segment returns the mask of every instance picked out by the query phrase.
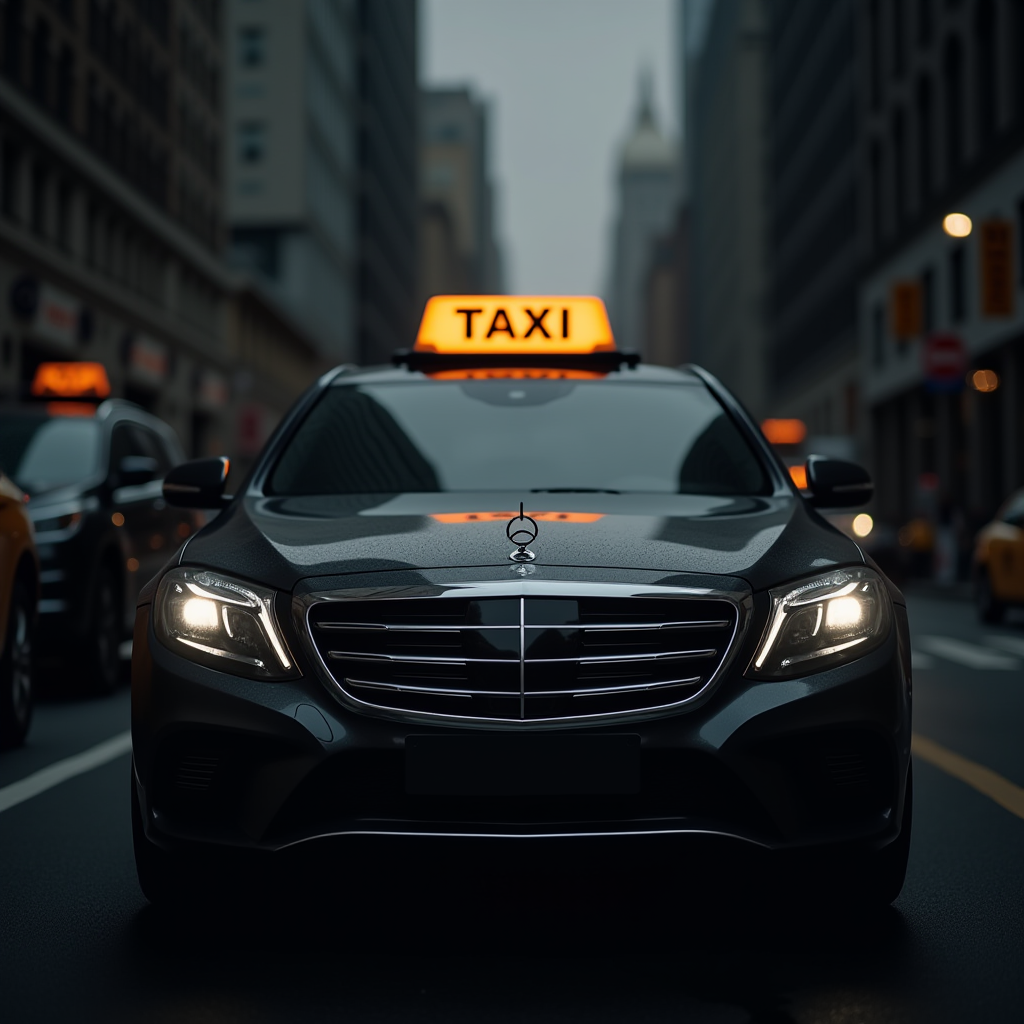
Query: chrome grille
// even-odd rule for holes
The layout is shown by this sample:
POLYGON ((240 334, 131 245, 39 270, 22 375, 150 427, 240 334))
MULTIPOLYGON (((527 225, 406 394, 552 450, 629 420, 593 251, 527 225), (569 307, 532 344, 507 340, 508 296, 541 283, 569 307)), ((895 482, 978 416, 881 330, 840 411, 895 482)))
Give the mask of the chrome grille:
POLYGON ((679 597, 562 595, 480 596, 464 597, 456 590, 437 597, 310 600, 307 612, 308 633, 334 684, 344 696, 365 707, 420 716, 524 723, 662 711, 691 700, 707 686, 726 656, 737 629, 737 606, 721 597, 679 597))

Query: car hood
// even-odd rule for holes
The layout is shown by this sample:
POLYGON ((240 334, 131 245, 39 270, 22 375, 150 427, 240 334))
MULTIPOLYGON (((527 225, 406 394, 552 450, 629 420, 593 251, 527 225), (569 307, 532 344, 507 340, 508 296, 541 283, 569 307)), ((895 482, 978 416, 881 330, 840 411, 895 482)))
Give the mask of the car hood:
MULTIPOLYGON (((290 591, 301 578, 359 573, 451 568, 480 568, 481 580, 508 573, 513 546, 506 537, 507 520, 517 512, 521 495, 484 493, 239 498, 188 543, 180 562, 217 569, 290 591)), ((528 495, 527 513, 536 516, 539 534, 530 545, 538 573, 549 567, 656 571, 740 577, 757 590, 831 566, 864 562, 860 548, 796 497, 742 498, 675 495, 553 494, 528 495)))

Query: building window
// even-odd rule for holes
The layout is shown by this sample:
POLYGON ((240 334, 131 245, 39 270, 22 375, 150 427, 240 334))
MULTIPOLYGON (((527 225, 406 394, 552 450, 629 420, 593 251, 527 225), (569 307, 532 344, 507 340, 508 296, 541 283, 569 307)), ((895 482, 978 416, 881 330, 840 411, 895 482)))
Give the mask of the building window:
POLYGON ((916 91, 918 158, 918 176, 919 188, 923 201, 931 195, 934 180, 933 169, 933 153, 932 92, 930 79, 923 77, 919 80, 916 91))
POLYGON ((885 347, 886 343, 885 332, 885 313, 882 304, 876 304, 872 311, 872 353, 873 363, 876 368, 883 368, 885 361, 885 347))
POLYGON ((955 37, 950 37, 946 42, 943 67, 946 147, 946 162, 950 178, 954 177, 959 168, 963 147, 963 91, 962 48, 959 40, 955 37))
POLYGON ((907 210, 906 137, 905 116, 902 110, 898 110, 894 116, 892 134, 893 147, 894 211, 894 218, 898 226, 906 216, 907 210))
POLYGON ((240 162, 248 164, 253 164, 261 162, 265 154, 266 133, 265 124, 261 121, 244 121, 239 126, 239 148, 238 153, 240 162))
POLYGON ((46 232, 46 210, 47 188, 46 172, 44 166, 38 162, 33 165, 32 176, 32 189, 30 209, 30 227, 36 233, 43 236, 46 232))
POLYGON ((1 140, 2 144, 2 153, 0 153, 0 211, 5 216, 13 220, 16 216, 18 185, 17 179, 19 171, 20 159, 18 151, 9 140, 1 140))
POLYGON ((1017 254, 1018 272, 1021 284, 1024 285, 1024 196, 1018 200, 1017 207, 1017 230, 1018 237, 1017 254))
POLYGON ((949 256, 950 293, 950 312, 951 320, 955 323, 961 323, 966 319, 967 311, 966 280, 966 253, 965 246, 961 244, 952 249, 949 256))
POLYGON ((923 272, 921 278, 922 329, 925 336, 930 335, 935 329, 935 275, 932 267, 927 267, 923 272))
POLYGON ((891 5, 892 21, 893 73, 895 78, 902 78, 906 65, 906 4, 900 0, 891 5))
POLYGON ((920 46, 927 46, 932 42, 933 28, 933 0, 917 0, 917 36, 920 46))
POLYGON ((883 200, 882 177, 882 156, 880 144, 876 141, 871 144, 869 161, 870 162, 871 198, 871 222, 873 239, 876 247, 881 245, 883 230, 883 200))
POLYGON ((260 26, 242 26, 239 31, 239 58, 241 67, 251 69, 262 67, 266 61, 266 34, 264 28, 260 26))
POLYGON ((977 114, 980 138, 984 141, 990 138, 994 132, 997 116, 998 52, 995 37, 995 15, 992 0, 981 0, 975 12, 975 51, 977 114))
POLYGON ((870 102, 873 109, 877 109, 880 105, 881 95, 881 63, 880 59, 881 45, 880 19, 879 0, 870 0, 868 8, 868 48, 870 102))

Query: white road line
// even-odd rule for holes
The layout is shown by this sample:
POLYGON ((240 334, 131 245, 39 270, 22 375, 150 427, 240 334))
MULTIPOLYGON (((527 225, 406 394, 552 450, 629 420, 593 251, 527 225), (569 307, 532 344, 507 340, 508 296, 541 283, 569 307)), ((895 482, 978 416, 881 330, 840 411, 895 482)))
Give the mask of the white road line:
POLYGON ((1024 657, 1024 638, 1002 635, 987 635, 984 639, 987 644, 1013 654, 1024 657))
POLYGON ((933 668, 935 664, 935 659, 929 655, 912 649, 911 656, 912 664, 912 668, 916 670, 925 670, 933 668))
POLYGON ((83 752, 52 764, 20 780, 0 789, 0 813, 7 810, 69 779, 105 764, 131 751, 131 731, 126 731, 83 752))
POLYGON ((927 652, 973 669, 1016 670, 1021 669, 1021 663, 1017 658, 977 645, 947 637, 931 636, 917 636, 915 643, 927 652))

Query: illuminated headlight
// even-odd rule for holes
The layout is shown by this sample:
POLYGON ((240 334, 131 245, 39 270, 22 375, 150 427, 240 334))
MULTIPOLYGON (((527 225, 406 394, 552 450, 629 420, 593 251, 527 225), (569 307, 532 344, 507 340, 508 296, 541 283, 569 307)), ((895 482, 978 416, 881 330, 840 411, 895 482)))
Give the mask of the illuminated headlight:
POLYGON ((882 580, 869 568, 853 568, 835 571, 806 581, 790 589, 770 591, 771 609, 767 630, 746 674, 758 678, 782 678, 821 670, 859 657, 878 647, 888 635, 891 616, 890 601, 882 580))
POLYGON ((166 573, 159 586, 154 607, 154 628, 158 638, 179 655, 224 671, 261 679, 280 679, 297 675, 296 667, 278 627, 273 609, 274 591, 246 582, 242 582, 206 570, 179 568, 166 573))

